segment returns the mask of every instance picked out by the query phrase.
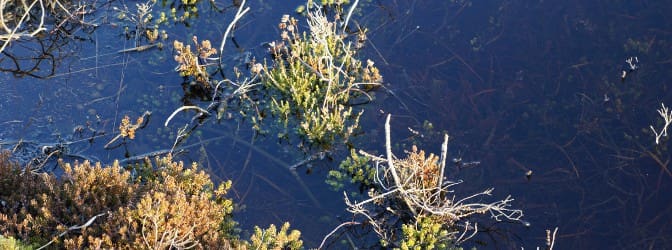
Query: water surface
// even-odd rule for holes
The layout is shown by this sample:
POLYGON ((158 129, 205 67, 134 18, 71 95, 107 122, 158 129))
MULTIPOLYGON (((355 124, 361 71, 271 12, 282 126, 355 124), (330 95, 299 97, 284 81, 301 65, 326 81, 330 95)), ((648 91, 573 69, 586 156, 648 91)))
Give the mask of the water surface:
MULTIPOLYGON (((531 226, 482 220, 484 232, 467 244, 487 249, 534 248, 545 244, 545 230, 559 227, 556 249, 666 249, 670 246, 672 199, 666 193, 672 183, 666 137, 657 146, 649 125, 659 128, 662 122, 656 111, 662 101, 672 105, 668 87, 671 76, 672 2, 668 1, 362 1, 352 20, 369 29, 369 39, 361 55, 377 62, 389 91, 378 91, 374 102, 366 105, 362 121, 362 135, 354 139, 355 146, 373 152, 382 152, 384 114, 391 113, 398 155, 413 144, 438 153, 443 131, 451 134, 451 157, 482 163, 476 168, 450 170, 449 177, 465 181, 457 191, 466 194, 495 186, 494 198, 512 194, 531 226), (626 59, 637 56, 638 69, 630 73, 626 59), (434 130, 425 129, 430 122, 434 130), (621 78, 624 69, 628 77, 621 78)), ((125 37, 123 27, 128 24, 115 18, 111 5, 134 7, 132 3, 112 2, 99 8, 95 29, 81 29, 72 33, 80 39, 54 40, 59 45, 49 53, 56 59, 41 63, 38 71, 18 74, 9 55, 28 55, 41 44, 15 43, 4 52, 0 80, 0 138, 4 141, 26 140, 43 143, 72 142, 72 152, 105 162, 171 148, 178 129, 191 120, 191 114, 178 115, 167 128, 162 124, 172 111, 186 103, 201 105, 202 101, 186 98, 170 48, 128 53, 118 52, 136 46, 136 40, 125 37), (104 149, 125 114, 135 118, 145 111, 152 111, 151 121, 131 144, 111 150, 104 149), (95 133, 103 133, 92 142, 85 140, 95 133)), ((241 206, 236 215, 243 228, 287 221, 302 231, 307 247, 316 247, 332 228, 350 218, 344 210, 341 192, 330 191, 324 181, 328 169, 336 167, 346 152, 334 152, 331 158, 313 162, 310 174, 301 167, 295 175, 286 168, 306 157, 293 145, 278 142, 273 136, 255 136, 249 122, 238 119, 225 120, 205 123, 184 145, 192 145, 182 159, 199 162, 219 179, 234 180, 233 197, 241 206)), ((234 66, 245 52, 263 56, 263 43, 278 39, 276 25, 282 14, 292 13, 297 4, 250 1, 251 13, 244 17, 235 33, 237 47, 229 40, 224 57, 234 66)), ((194 36, 218 43, 236 8, 215 13, 204 6, 190 26, 172 25, 168 30, 169 40, 189 41, 194 36)), ((344 247, 336 240, 330 247, 344 247)))

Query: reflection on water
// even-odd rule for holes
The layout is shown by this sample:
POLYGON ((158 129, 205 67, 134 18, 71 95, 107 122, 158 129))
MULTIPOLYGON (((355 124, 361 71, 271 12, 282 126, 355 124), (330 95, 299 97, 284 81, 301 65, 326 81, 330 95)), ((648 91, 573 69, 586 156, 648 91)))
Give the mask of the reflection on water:
MULTIPOLYGON (((666 14, 672 12, 669 1, 638 3, 630 1, 567 1, 560 3, 515 0, 492 3, 480 1, 391 1, 363 4, 353 17, 360 26, 370 29, 363 53, 381 69, 387 89, 376 92, 376 101, 368 105, 361 119, 364 133, 353 141, 358 148, 383 151, 382 113, 392 113, 396 124, 393 135, 399 139, 399 150, 419 143, 432 152, 441 142, 440 131, 447 131, 451 136, 450 154, 466 162, 481 161, 477 167, 453 169, 447 176, 466 181, 458 192, 471 193, 492 186, 496 196, 513 195, 530 225, 483 222, 485 232, 468 244, 483 248, 527 248, 544 245, 545 230, 559 227, 556 247, 589 249, 600 248, 670 248, 672 198, 665 193, 672 182, 666 138, 658 146, 648 126, 661 124, 655 110, 669 98, 671 22, 666 14), (624 60, 637 56, 640 67, 621 80, 621 73, 628 65, 624 60)), ((162 125, 171 112, 185 103, 182 80, 176 73, 171 49, 130 52, 122 51, 137 46, 137 41, 126 40, 122 22, 108 13, 99 18, 102 25, 93 32, 80 32, 82 39, 65 44, 43 45, 50 56, 34 65, 20 64, 21 72, 11 63, 13 55, 35 51, 37 45, 14 45, 4 52, 2 66, 5 72, 0 78, 0 139, 45 142, 68 141, 83 130, 91 139, 76 153, 109 162, 114 159, 171 149, 179 126, 191 120, 192 114, 176 116, 169 128, 162 125), (132 143, 110 151, 103 149, 124 116, 135 117, 152 110, 151 120, 132 143)), ((348 153, 339 152, 292 172, 288 167, 307 158, 295 146, 272 137, 256 136, 246 120, 225 119, 204 124, 185 144, 184 160, 196 160, 222 180, 233 179, 233 197, 240 205, 237 217, 243 226, 287 222, 302 231, 307 247, 316 246, 333 227, 348 220, 340 193, 329 191, 323 177, 348 153)), ((249 52, 257 56, 266 50, 260 44, 277 38, 274 28, 283 13, 291 13, 296 6, 250 2, 253 14, 244 19, 235 34, 236 45, 230 44, 229 59, 249 52)), ((176 25, 167 30, 171 40, 197 35, 200 40, 218 41, 226 27, 224 22, 195 21, 188 27, 176 25)), ((223 12, 201 11, 203 19, 232 18, 233 10, 224 8, 223 12)))

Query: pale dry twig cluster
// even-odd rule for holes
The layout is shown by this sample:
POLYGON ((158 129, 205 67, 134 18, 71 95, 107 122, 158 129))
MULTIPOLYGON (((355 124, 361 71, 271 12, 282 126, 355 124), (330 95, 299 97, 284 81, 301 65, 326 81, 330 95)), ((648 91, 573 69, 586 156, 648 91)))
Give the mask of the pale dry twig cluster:
POLYGON ((668 107, 665 106, 664 103, 661 103, 661 108, 657 110, 659 114, 664 120, 665 123, 660 132, 657 132, 653 126, 654 125, 650 125, 651 130, 652 130, 655 135, 655 140, 656 144, 659 144, 660 140, 663 136, 667 136, 667 129, 672 123, 672 112, 669 111, 668 107))
POLYGON ((19 2, 16 1, 0 0, 0 41, 2 41, 2 46, 0 46, 0 53, 13 41, 22 38, 35 36, 39 33, 46 30, 44 23, 45 16, 46 14, 44 0, 35 0, 29 3, 21 0, 22 6, 13 6, 19 2), (38 26, 26 28, 26 23, 29 21, 31 12, 39 3, 40 10, 40 21, 38 26), (15 10, 22 10, 23 14, 16 20, 13 13, 7 11, 11 9, 15 10), (11 16, 11 20, 7 18, 11 16))
POLYGON ((497 221, 505 220, 516 221, 521 221, 523 214, 522 210, 511 208, 512 199, 510 195, 503 199, 488 203, 480 202, 484 196, 491 196, 493 189, 487 189, 481 192, 461 198, 456 197, 452 188, 462 182, 445 180, 443 176, 447 155, 448 135, 444 137, 440 158, 431 154, 426 158, 423 152, 414 148, 406 159, 399 159, 392 155, 389 123, 390 119, 389 114, 385 123, 386 134, 386 148, 387 154, 385 158, 372 155, 362 151, 359 152, 369 157, 376 163, 376 185, 382 188, 381 192, 370 194, 372 198, 359 202, 352 202, 346 194, 345 199, 349 212, 366 217, 369 223, 382 239, 390 238, 389 225, 382 225, 386 222, 380 219, 379 212, 372 212, 381 207, 399 217, 401 213, 408 213, 414 218, 416 223, 420 217, 430 217, 441 221, 443 225, 454 230, 451 236, 457 244, 474 236, 477 231, 477 224, 468 222, 471 216, 479 214, 489 214, 491 218, 497 221), (393 202, 404 203, 400 206, 390 206, 393 202), (392 207, 397 208, 396 212, 392 207))

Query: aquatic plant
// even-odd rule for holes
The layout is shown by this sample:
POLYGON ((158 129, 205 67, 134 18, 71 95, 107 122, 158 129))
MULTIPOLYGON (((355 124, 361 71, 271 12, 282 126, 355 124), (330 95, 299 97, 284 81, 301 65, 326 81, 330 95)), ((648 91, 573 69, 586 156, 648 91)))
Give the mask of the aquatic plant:
POLYGON ((123 117, 119 125, 119 134, 112 138, 104 147, 106 149, 110 149, 118 147, 124 144, 127 138, 130 140, 134 139, 137 130, 142 129, 146 126, 151 115, 151 112, 145 111, 142 115, 137 118, 135 123, 131 123, 130 117, 127 115, 123 117), (121 138, 121 142, 116 142, 120 140, 121 138))
POLYGON ((207 64, 203 63, 209 57, 217 53, 217 50, 213 48, 209 40, 204 40, 199 44, 197 37, 193 36, 192 40, 195 47, 195 52, 192 52, 190 44, 185 46, 182 42, 175 40, 172 45, 177 53, 174 58, 178 65, 176 69, 182 77, 193 77, 196 82, 207 89, 211 88, 210 82, 210 75, 207 70, 207 64))
POLYGON ((270 96, 270 109, 275 116, 279 118, 286 127, 296 120, 297 133, 312 143, 326 147, 340 138, 346 142, 358 127, 361 112, 353 110, 350 101, 359 96, 371 97, 366 93, 367 87, 380 85, 382 77, 372 61, 368 60, 364 63, 356 58, 356 51, 348 37, 339 30, 335 21, 329 21, 320 8, 308 12, 307 19, 310 32, 305 34, 298 31, 298 20, 288 15, 283 16, 279 25, 281 32, 281 41, 269 43, 269 49, 273 59, 272 67, 265 64, 262 76, 262 81, 270 96))
MULTIPOLYGON (((350 0, 322 0, 316 1, 312 0, 308 0, 305 5, 300 5, 294 10, 298 14, 304 14, 307 8, 306 7, 310 8, 313 6, 319 6, 326 9, 334 10, 338 15, 342 14, 344 5, 346 5, 350 4, 350 0)), ((358 5, 357 4, 358 0, 353 5, 354 6, 358 5)))
MULTIPOLYGON (((218 120, 231 108, 230 102, 237 102, 238 114, 252 123, 252 127, 258 132, 277 131, 278 137, 283 139, 297 136, 305 143, 327 149, 339 140, 347 142, 357 129, 362 110, 353 110, 353 104, 361 104, 372 98, 367 92, 380 85, 382 77, 371 59, 363 62, 356 57, 357 46, 353 46, 352 40, 362 40, 362 35, 350 36, 340 29, 336 20, 330 22, 320 8, 315 8, 307 16, 310 32, 299 33, 298 20, 288 15, 283 16, 279 25, 282 40, 268 43, 271 62, 258 63, 254 58, 245 61, 250 74, 247 78, 238 67, 233 67, 234 77, 216 81, 210 78, 207 68, 203 63, 214 51, 209 43, 199 45, 196 39, 197 52, 192 52, 190 47, 176 40, 174 47, 177 53, 175 59, 178 63, 178 70, 183 77, 194 77, 193 83, 206 89, 203 99, 212 101, 206 109, 191 105, 177 109, 167 120, 166 125, 175 114, 187 109, 198 110, 198 123, 216 113, 218 120), (272 130, 262 124, 271 114, 284 128, 278 128, 271 124, 272 130)), ((249 9, 242 1, 233 20, 225 32, 220 49, 220 61, 219 70, 223 70, 222 56, 224 45, 233 26, 249 9)), ((190 131, 198 127, 198 124, 192 124, 190 131)), ((189 133, 180 133, 184 139, 189 133)))
POLYGON ((122 120, 120 124, 119 129, 121 137, 126 138, 127 136, 130 140, 135 138, 135 132, 140 125, 144 123, 144 118, 141 116, 137 119, 135 124, 130 123, 130 117, 126 115, 122 120))
POLYGON ((376 173, 374 167, 370 165, 370 158, 363 155, 358 154, 355 149, 351 149, 351 155, 340 163, 338 169, 329 170, 326 182, 334 190, 338 190, 343 189, 344 183, 348 182, 360 185, 360 189, 367 189, 372 187, 375 180, 376 173))
MULTIPOLYGON (((134 37, 136 40, 135 48, 141 48, 140 39, 143 36, 150 44, 154 44, 159 37, 159 25, 167 21, 165 15, 160 17, 159 19, 155 19, 153 13, 152 15, 154 5, 156 4, 156 0, 150 0, 146 2, 136 3, 134 11, 130 9, 124 3, 122 8, 114 7, 113 9, 117 12, 116 16, 118 20, 128 22, 124 26, 124 32, 128 38, 134 37)), ((165 34, 165 30, 160 33, 165 34)))
MULTIPOLYGON (((121 167, 117 162, 107 167, 87 162, 70 164, 62 163, 64 174, 58 178, 51 174, 34 174, 9 160, 9 153, 3 152, 0 157, 0 233, 2 237, 41 246, 69 249, 96 248, 132 248, 141 247, 151 249, 182 248, 198 247, 203 248, 239 248, 258 244, 240 240, 235 231, 236 224, 232 217, 233 202, 225 196, 231 186, 230 180, 215 186, 208 174, 200 170, 195 163, 188 168, 181 162, 175 162, 171 156, 157 157, 153 163, 148 160, 143 164, 145 171, 133 172, 121 167)), ((274 227, 261 231, 265 238, 258 242, 270 248, 301 247, 300 232, 295 230, 288 233, 288 223, 277 233, 274 227)))
MULTIPOLYGON (((136 47, 130 50, 142 50, 142 48, 147 48, 157 46, 160 48, 163 46, 162 42, 157 42, 159 39, 163 41, 168 39, 168 35, 165 29, 169 27, 174 23, 182 23, 189 27, 189 20, 198 16, 198 5, 202 2, 199 0, 170 0, 166 1, 148 0, 146 2, 136 3, 134 9, 129 8, 126 4, 122 4, 121 8, 115 6, 113 8, 116 12, 117 19, 121 21, 127 38, 135 38, 136 43, 136 47), (148 45, 141 45, 142 37, 150 44, 148 45), (153 9, 158 4, 158 10, 153 9)), ((210 2, 211 6, 214 6, 213 2, 210 2)))
MULTIPOLYGON (((162 6, 166 7, 170 7, 170 13, 168 14, 164 11, 160 12, 162 16, 168 16, 175 22, 182 22, 189 26, 188 20, 198 17, 198 4, 202 1, 198 0, 176 0, 174 1, 162 1, 162 6)), ((216 7, 213 1, 208 1, 212 8, 216 7)))
MULTIPOLYGON (((350 1, 348 0, 320 0, 320 2, 322 6, 333 5, 345 5, 349 4, 350 1)), ((309 3, 311 2, 313 1, 309 1, 309 3)))
POLYGON ((455 247, 450 236, 450 232, 442 223, 440 219, 435 219, 431 217, 423 217, 413 224, 403 224, 401 229, 402 233, 402 237, 399 243, 399 249, 405 250, 410 249, 460 249, 455 247))
POLYGON ((359 153, 368 157, 375 163, 375 187, 369 191, 370 198, 359 202, 354 202, 345 194, 346 209, 353 214, 363 216, 380 238, 381 244, 408 249, 434 247, 439 248, 455 246, 474 236, 478 229, 478 224, 470 222, 470 218, 478 215, 487 214, 496 221, 505 220, 520 221, 523 215, 522 210, 509 208, 513 199, 509 196, 503 199, 489 203, 483 203, 479 200, 485 196, 491 196, 493 188, 461 198, 457 198, 452 188, 461 183, 448 180, 444 178, 445 163, 447 156, 448 135, 445 136, 440 156, 428 154, 414 147, 405 158, 399 159, 392 155, 389 122, 391 117, 388 116, 385 127, 386 131, 386 158, 379 157, 360 151, 359 153))
POLYGON ((277 230, 275 225, 271 224, 268 229, 262 229, 256 226, 255 226, 253 234, 250 239, 249 245, 245 246, 249 249, 259 249, 263 250, 272 249, 301 249, 303 244, 302 240, 300 240, 301 233, 297 230, 293 230, 288 233, 290 224, 286 222, 280 229, 280 231, 277 230))

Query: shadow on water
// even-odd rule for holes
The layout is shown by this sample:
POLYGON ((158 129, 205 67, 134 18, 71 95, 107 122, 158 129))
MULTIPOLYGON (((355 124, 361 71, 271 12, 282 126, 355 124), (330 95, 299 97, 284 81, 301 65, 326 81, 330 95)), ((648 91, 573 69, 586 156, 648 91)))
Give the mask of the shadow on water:
MULTIPOLYGON (((559 228, 556 245, 559 249, 670 248, 672 200, 666 193, 672 183, 667 139, 656 145, 648 125, 661 126, 655 110, 670 98, 667 83, 671 77, 672 21, 666 13, 672 13, 672 4, 624 1, 567 1, 560 3, 512 0, 494 3, 478 1, 372 1, 355 14, 358 25, 370 29, 364 55, 374 60, 384 76, 387 90, 378 92, 361 119, 363 134, 353 140, 357 147, 380 151, 384 142, 382 130, 385 113, 394 114, 398 150, 414 145, 441 145, 441 131, 450 133, 452 158, 482 162, 478 167, 451 170, 448 176, 466 181, 458 192, 471 193, 493 186, 497 196, 513 195, 530 225, 483 222, 483 234, 466 243, 481 248, 511 249, 544 245, 546 229, 559 228), (631 71, 625 59, 638 57, 638 69, 631 71)), ((25 141, 47 143, 78 141, 71 152, 105 162, 171 149, 180 126, 190 122, 194 113, 177 116, 167 128, 163 123, 173 110, 185 104, 204 104, 208 101, 184 95, 185 83, 174 70, 173 50, 156 48, 138 52, 119 52, 142 45, 123 28, 130 24, 109 13, 95 17, 102 25, 90 30, 83 26, 65 36, 49 36, 34 44, 17 44, 3 52, 0 103, 0 142, 25 141), (115 133, 123 116, 138 117, 145 111, 152 111, 150 121, 134 140, 112 150, 102 149, 115 133)), ((287 169, 309 156, 295 146, 271 136, 256 136, 247 120, 233 118, 202 124, 184 144, 183 160, 198 162, 220 180, 233 180, 232 196, 237 204, 236 218, 244 226, 289 222, 303 233, 307 246, 316 246, 335 226, 349 219, 344 210, 341 193, 329 191, 323 179, 347 153, 335 152, 330 158, 313 161, 294 172, 287 169)), ((279 6, 261 1, 252 3, 253 14, 242 22, 235 34, 236 44, 228 44, 226 51, 233 64, 248 52, 258 56, 266 51, 261 43, 277 39, 277 22, 283 13, 291 13, 296 6, 279 6)), ((168 30, 169 41, 195 36, 219 42, 227 23, 212 20, 231 19, 234 11, 221 6, 222 11, 201 11, 201 19, 188 25, 173 25, 168 30)), ((330 244, 335 247, 360 233, 356 227, 350 234, 342 233, 330 244)))

